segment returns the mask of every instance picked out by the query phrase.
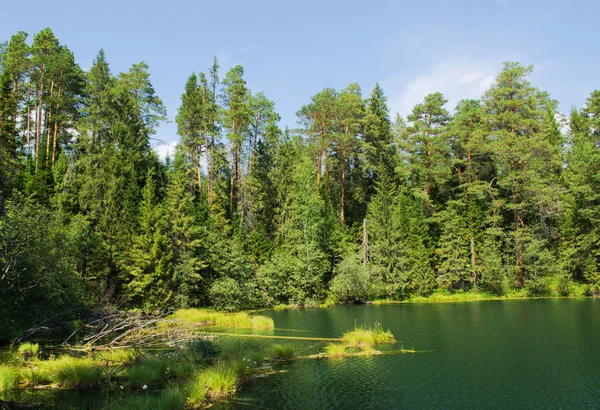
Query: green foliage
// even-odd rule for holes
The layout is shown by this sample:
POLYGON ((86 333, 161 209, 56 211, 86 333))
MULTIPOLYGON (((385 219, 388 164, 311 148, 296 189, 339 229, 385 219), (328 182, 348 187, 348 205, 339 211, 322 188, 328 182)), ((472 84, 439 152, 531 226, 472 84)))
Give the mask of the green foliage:
POLYGON ((299 130, 281 130, 275 104, 262 93, 249 90, 241 65, 231 68, 221 82, 216 57, 207 73, 192 73, 185 85, 176 119, 180 142, 174 156, 161 163, 150 144, 159 124, 167 118, 165 106, 155 91, 148 66, 142 62, 121 73, 112 73, 105 53, 101 49, 87 74, 82 71, 70 49, 47 27, 34 35, 30 46, 24 31, 13 35, 0 52, 0 318, 1 341, 7 341, 33 325, 63 312, 67 322, 82 309, 123 307, 161 310, 210 306, 227 311, 280 305, 317 305, 326 298, 345 303, 368 298, 403 299, 429 295, 442 289, 455 293, 469 290, 508 294, 525 285, 524 294, 566 294, 589 284, 591 294, 600 292, 600 90, 593 91, 582 109, 572 111, 565 136, 556 102, 528 81, 533 68, 507 62, 482 100, 461 100, 451 115, 441 92, 430 93, 404 118, 398 115, 391 121, 384 90, 377 84, 366 99, 358 83, 339 90, 327 88, 316 93, 298 110, 299 130))
POLYGON ((349 254, 336 266, 333 280, 330 285, 330 293, 336 302, 343 303, 350 303, 358 300, 367 298, 368 296, 370 277, 369 266, 365 264, 361 265, 357 254, 349 254))

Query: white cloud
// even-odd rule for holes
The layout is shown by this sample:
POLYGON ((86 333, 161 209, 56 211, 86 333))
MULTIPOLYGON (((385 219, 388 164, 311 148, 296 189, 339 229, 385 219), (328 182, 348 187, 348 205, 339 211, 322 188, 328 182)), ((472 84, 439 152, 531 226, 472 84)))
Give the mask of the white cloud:
POLYGON ((165 143, 160 143, 152 147, 158 156, 160 160, 165 160, 167 156, 174 156, 175 152, 178 142, 176 141, 171 141, 173 142, 165 143))
POLYGON ((438 91, 442 93, 448 101, 447 109, 452 112, 461 99, 474 98, 480 98, 484 93, 494 82, 496 73, 501 69, 501 63, 494 61, 481 61, 470 59, 454 58, 442 61, 427 71, 420 74, 415 78, 410 79, 403 75, 399 75, 383 81, 382 85, 389 95, 389 106, 393 118, 397 112, 404 116, 408 115, 416 104, 422 102, 426 95, 438 91))

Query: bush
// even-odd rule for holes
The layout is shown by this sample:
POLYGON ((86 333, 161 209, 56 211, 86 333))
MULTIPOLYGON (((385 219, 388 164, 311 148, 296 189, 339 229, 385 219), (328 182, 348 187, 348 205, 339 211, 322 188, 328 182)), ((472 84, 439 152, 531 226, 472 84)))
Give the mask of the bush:
POLYGON ((366 267, 361 265, 357 254, 351 253, 346 256, 335 268, 335 275, 331 283, 330 292, 335 301, 343 303, 351 303, 357 300, 366 298, 369 285, 370 275, 366 267))
POLYGON ((242 299, 243 296, 239 284, 235 279, 229 278, 223 278, 214 282, 209 291, 212 302, 217 309, 227 311, 235 311, 241 309, 242 299))

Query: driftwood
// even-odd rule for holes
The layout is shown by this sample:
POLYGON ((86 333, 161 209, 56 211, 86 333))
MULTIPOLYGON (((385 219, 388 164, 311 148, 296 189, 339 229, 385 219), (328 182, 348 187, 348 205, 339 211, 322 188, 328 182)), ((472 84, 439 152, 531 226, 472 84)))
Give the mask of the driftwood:
POLYGON ((108 312, 97 318, 85 324, 66 338, 61 345, 72 350, 94 350, 128 348, 143 349, 163 347, 173 347, 188 341, 200 339, 210 339, 214 336, 200 334, 195 326, 181 322, 166 319, 168 313, 162 313, 151 316, 120 311, 121 312, 108 312))

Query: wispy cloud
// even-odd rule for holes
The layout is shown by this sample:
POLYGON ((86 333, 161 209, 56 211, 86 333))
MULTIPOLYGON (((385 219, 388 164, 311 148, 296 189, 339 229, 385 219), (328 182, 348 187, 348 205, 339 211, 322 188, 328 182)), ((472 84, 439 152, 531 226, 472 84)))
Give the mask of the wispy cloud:
POLYGON ((409 114, 414 106, 423 100, 426 95, 437 91, 442 92, 449 101, 447 107, 451 111, 461 99, 481 97, 494 81, 496 73, 500 70, 502 64, 498 61, 481 61, 469 59, 454 58, 442 61, 428 70, 412 78, 402 75, 398 75, 385 80, 382 84, 389 94, 389 104, 392 115, 399 113, 403 116, 409 114))

